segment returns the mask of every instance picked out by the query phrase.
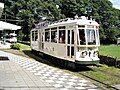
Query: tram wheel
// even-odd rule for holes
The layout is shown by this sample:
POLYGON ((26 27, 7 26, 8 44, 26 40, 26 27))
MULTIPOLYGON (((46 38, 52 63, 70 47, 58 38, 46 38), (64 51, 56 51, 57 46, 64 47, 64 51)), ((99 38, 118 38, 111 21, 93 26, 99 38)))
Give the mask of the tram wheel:
POLYGON ((69 69, 75 70, 76 68, 76 64, 75 63, 66 61, 65 64, 65 66, 69 69))

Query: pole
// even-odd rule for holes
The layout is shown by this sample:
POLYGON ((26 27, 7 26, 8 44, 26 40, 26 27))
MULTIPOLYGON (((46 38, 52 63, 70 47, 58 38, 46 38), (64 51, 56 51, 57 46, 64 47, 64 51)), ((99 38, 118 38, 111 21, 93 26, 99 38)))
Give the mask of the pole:
MULTIPOLYGON (((2 34, 3 32, 3 43, 5 46, 6 42, 5 38, 6 40, 5 35, 5 31, 3 30, 2 34)), ((5 23, 6 21, 6 11, 5 13, 5 23)))

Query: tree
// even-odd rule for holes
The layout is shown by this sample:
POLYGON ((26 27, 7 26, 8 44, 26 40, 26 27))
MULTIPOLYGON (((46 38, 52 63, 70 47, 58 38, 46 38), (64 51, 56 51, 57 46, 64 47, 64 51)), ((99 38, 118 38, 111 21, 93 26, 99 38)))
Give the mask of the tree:
MULTIPOLYGON (((12 12, 14 17, 18 17, 16 18, 19 19, 19 23, 18 21, 17 23, 22 26, 22 34, 23 32, 25 39, 23 40, 29 40, 30 30, 33 28, 31 27, 35 25, 32 25, 37 22, 37 23, 41 21, 43 21, 43 19, 50 21, 50 20, 54 21, 64 17, 65 16, 60 13, 60 9, 59 9, 56 7, 55 6, 56 4, 52 1, 54 0, 16 0, 12 2, 12 4, 11 6, 11 2, 10 2, 7 0, 5 0, 7 1, 5 2, 10 4, 6 4, 5 10, 7 10, 11 12, 12 12)), ((19 32, 21 32, 20 30, 19 32)))
POLYGON ((61 11, 61 13, 65 15, 66 17, 70 17, 73 18, 76 14, 80 16, 86 15, 85 14, 85 9, 86 11, 85 7, 87 3, 86 0, 60 0, 59 4, 61 11))
MULTIPOLYGON (((94 19, 100 24, 100 37, 102 42, 104 42, 107 40, 109 40, 111 42, 115 41, 116 39, 120 34, 119 30, 120 16, 120 10, 116 9, 112 7, 112 3, 108 0, 13 0, 5 0, 5 10, 7 14, 7 18, 15 19, 19 19, 19 22, 13 22, 22 26, 22 31, 19 32, 21 32, 25 35, 23 36, 28 39, 29 37, 30 31, 34 25, 34 23, 38 23, 38 22, 47 20, 48 21, 53 21, 58 20, 62 18, 68 17, 72 18, 76 15, 81 16, 86 16, 90 18, 92 17, 94 19), (108 36, 112 33, 111 37, 108 36), (13 2, 10 2, 11 1, 13 2)), ((4 16, 1 17, 4 18, 4 16)))

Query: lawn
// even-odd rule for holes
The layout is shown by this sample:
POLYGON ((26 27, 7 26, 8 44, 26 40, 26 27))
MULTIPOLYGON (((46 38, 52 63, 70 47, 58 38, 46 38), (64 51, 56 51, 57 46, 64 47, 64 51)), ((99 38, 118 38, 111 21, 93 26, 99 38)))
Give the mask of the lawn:
POLYGON ((101 45, 99 48, 100 55, 108 56, 111 57, 120 59, 120 46, 112 45, 101 45))
POLYGON ((28 51, 30 52, 31 50, 30 46, 24 44, 18 43, 20 46, 20 50, 12 49, 8 49, 2 48, 4 49, 1 48, 0 50, 11 53, 22 56, 26 57, 30 57, 23 52, 28 51))
POLYGON ((30 46, 28 45, 23 44, 19 43, 17 44, 20 44, 20 50, 31 50, 30 46))

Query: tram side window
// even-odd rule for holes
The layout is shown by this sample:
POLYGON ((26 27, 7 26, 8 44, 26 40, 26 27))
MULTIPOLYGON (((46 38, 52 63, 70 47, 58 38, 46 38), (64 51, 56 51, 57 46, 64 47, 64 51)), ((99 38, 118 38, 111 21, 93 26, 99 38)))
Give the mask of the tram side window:
POLYGON ((74 43, 74 30, 72 30, 72 41, 71 41, 73 45, 74 43))
POLYGON ((32 41, 34 41, 34 31, 32 31, 32 41))
POLYGON ((70 44, 70 30, 68 30, 68 35, 67 33, 68 37, 66 38, 68 38, 67 43, 70 44))
POLYGON ((35 31, 35 41, 37 41, 38 37, 38 33, 39 32, 35 31))
POLYGON ((57 43, 57 30, 53 30, 55 31, 51 31, 51 42, 53 42, 57 43))
POLYGON ((61 43, 65 43, 65 30, 59 30, 59 42, 61 43))
POLYGON ((75 57, 74 56, 74 47, 71 47, 71 58, 75 57))
POLYGON ((42 43, 44 40, 44 32, 42 32, 42 43))
POLYGON ((50 33, 51 32, 47 31, 45 33, 45 41, 49 42, 50 40, 50 33))
POLYGON ((83 29, 79 29, 79 31, 80 43, 81 45, 85 45, 86 44, 85 41, 85 30, 83 29))

